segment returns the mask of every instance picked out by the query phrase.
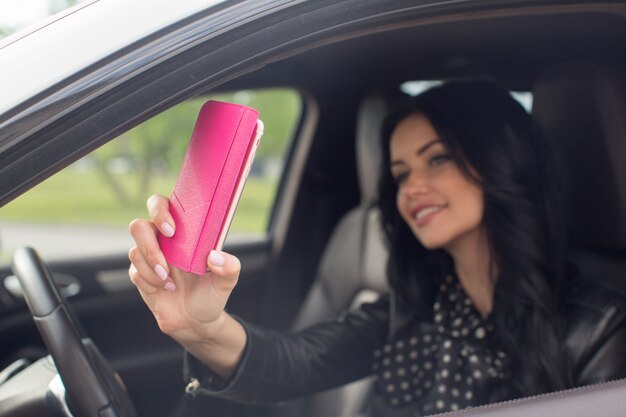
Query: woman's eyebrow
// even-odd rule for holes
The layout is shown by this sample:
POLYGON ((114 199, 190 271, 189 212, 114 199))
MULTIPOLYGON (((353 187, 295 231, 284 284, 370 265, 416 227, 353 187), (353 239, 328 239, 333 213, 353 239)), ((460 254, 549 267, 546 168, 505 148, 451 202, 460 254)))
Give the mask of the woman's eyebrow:
MULTIPOLYGON (((432 146, 438 143, 441 143, 441 140, 437 139, 433 139, 433 140, 427 143, 417 150, 416 155, 421 155, 425 152, 432 146)), ((390 167, 393 167, 399 165, 406 165, 405 161, 401 159, 397 159, 399 160, 394 160, 390 162, 390 167)))
POLYGON ((434 139, 421 147, 422 148, 418 149, 417 154, 418 156, 424 153, 427 149, 436 144, 442 142, 438 139, 434 139))
POLYGON ((402 160, 395 160, 390 162, 390 167, 392 167, 400 165, 407 165, 405 164, 407 163, 402 160))

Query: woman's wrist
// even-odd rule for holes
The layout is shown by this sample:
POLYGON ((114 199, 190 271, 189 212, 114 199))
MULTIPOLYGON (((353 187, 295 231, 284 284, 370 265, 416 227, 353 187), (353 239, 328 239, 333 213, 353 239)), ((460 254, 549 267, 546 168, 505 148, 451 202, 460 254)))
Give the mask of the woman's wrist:
POLYGON ((221 338, 221 336, 224 332, 226 320, 228 316, 226 312, 222 310, 218 317, 214 320, 210 322, 206 322, 199 325, 197 329, 198 341, 203 344, 209 344, 209 345, 218 343, 221 338))
POLYGON ((216 345, 220 343, 221 334, 223 333, 227 314, 223 310, 215 320, 208 322, 197 322, 183 330, 168 335, 173 338, 180 344, 189 350, 195 347, 216 345))
POLYGON ((246 335, 245 331, 240 323, 226 313, 224 311, 217 320, 203 325, 197 329, 197 336, 186 343, 179 341, 188 352, 209 367, 223 379, 228 379, 241 359, 246 345, 246 335))

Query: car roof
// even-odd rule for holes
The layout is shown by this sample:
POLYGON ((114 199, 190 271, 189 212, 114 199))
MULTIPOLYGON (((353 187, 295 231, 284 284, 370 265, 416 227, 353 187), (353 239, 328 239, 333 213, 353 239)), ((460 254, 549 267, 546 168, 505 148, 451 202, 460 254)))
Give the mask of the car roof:
POLYGON ((0 64, 2 71, 0 86, 3 96, 0 102, 0 114, 20 103, 95 63, 164 28, 168 27, 201 11, 210 9, 224 0, 191 0, 177 3, 161 0, 139 0, 131 2, 116 0, 90 0, 82 3, 2 41, 0 45, 0 64))

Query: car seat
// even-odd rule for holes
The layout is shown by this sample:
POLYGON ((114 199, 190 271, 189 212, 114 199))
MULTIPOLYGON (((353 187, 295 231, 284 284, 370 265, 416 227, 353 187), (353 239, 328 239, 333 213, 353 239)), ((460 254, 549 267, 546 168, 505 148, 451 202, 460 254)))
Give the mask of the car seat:
POLYGON ((533 114, 548 138, 552 140, 565 165, 569 188, 567 205, 571 260, 583 275, 595 279, 601 277, 604 284, 622 292, 626 289, 626 263, 623 259, 626 252, 626 71, 621 67, 580 62, 562 65, 548 69, 538 77, 533 87, 533 114))
MULTIPOLYGON (((360 106, 356 129, 356 148, 357 170, 362 203, 344 215, 333 231, 322 255, 320 265, 313 284, 293 325, 295 331, 328 319, 338 317, 342 311, 366 302, 373 301, 381 294, 387 292, 386 266, 387 254, 379 218, 380 214, 376 206, 378 181, 380 174, 380 133, 388 105, 386 100, 380 94, 366 97, 360 106)), ((330 416, 337 417, 358 415, 371 389, 371 379, 367 378, 348 385, 320 393, 304 399, 292 401, 276 408, 275 416, 293 416, 310 417, 330 416)))

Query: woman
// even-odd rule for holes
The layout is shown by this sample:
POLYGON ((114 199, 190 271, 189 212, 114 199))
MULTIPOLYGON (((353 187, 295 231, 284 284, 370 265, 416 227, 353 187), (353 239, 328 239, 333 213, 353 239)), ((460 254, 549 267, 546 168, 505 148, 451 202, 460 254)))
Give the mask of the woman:
POLYGON ((337 386, 373 373, 376 379, 376 407, 381 410, 406 409, 425 415, 626 376, 626 362, 620 352, 626 341, 624 300, 586 284, 566 268, 560 186, 549 148, 530 116, 503 90, 488 81, 453 82, 433 89, 400 105, 388 117, 384 134, 384 163, 380 207, 391 254, 388 269, 392 293, 330 322, 319 324, 296 334, 284 335, 254 326, 224 312, 225 304, 236 283, 240 268, 237 258, 214 250, 208 258, 209 273, 200 279, 168 266, 157 244, 156 232, 171 236, 176 230, 164 197, 152 196, 147 203, 152 221, 134 220, 129 228, 137 244, 130 252, 130 276, 163 330, 188 350, 186 369, 190 393, 205 393, 245 401, 278 401, 337 386), (595 322, 601 320, 611 324, 582 339, 576 323, 567 320, 573 315, 595 322))

